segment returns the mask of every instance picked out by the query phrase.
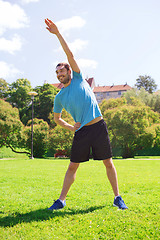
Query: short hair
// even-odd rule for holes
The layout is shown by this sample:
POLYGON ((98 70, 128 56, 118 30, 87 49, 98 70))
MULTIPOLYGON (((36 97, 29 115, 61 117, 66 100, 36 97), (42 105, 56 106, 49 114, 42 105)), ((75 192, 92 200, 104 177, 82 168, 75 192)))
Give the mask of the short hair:
POLYGON ((68 70, 66 71, 71 70, 70 65, 67 63, 60 63, 58 64, 57 64, 56 68, 60 66, 63 66, 68 70))

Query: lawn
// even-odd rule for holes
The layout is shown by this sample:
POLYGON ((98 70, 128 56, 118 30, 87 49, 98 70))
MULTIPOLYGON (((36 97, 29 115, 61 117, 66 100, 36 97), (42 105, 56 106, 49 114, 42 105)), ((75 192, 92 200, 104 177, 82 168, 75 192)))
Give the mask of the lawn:
POLYGON ((102 162, 95 161, 91 161, 81 164, 78 170, 76 180, 71 189, 67 197, 66 206, 64 209, 52 212, 48 212, 47 208, 52 204, 53 200, 58 198, 62 185, 65 172, 68 166, 69 160, 38 159, 31 160, 26 157, 12 159, 0 160, 0 172, 1 196, 0 213, 1 217, 0 222, 0 238, 10 240, 18 239, 29 240, 34 240, 61 239, 59 240, 81 239, 85 240, 92 239, 98 240, 99 239, 144 239, 160 239, 160 225, 159 221, 160 217, 160 176, 159 172, 160 166, 160 161, 155 159, 127 160, 113 160, 118 173, 120 192, 125 202, 129 208, 128 210, 119 210, 112 206, 113 202, 113 194, 105 172, 102 162))

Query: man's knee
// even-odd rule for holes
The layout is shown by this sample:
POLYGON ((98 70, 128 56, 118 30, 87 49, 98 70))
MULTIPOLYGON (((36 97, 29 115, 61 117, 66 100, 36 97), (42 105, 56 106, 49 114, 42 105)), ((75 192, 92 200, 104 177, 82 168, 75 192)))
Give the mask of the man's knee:
POLYGON ((111 158, 103 160, 103 162, 106 168, 113 168, 114 166, 112 159, 113 158, 111 158))
POLYGON ((79 163, 70 162, 70 163, 68 167, 68 171, 75 172, 76 172, 77 168, 78 170, 79 164, 79 163))

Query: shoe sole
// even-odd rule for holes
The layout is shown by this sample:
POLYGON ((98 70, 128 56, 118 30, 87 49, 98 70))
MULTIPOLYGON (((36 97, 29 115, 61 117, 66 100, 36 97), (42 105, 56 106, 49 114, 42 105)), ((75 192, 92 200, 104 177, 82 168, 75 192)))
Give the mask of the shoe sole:
POLYGON ((113 205, 114 207, 118 207, 118 209, 122 210, 129 209, 127 208, 119 208, 120 207, 114 204, 113 205))
POLYGON ((55 208, 57 209, 53 208, 53 209, 48 208, 49 211, 60 210, 64 208, 64 207, 60 208, 55 208))

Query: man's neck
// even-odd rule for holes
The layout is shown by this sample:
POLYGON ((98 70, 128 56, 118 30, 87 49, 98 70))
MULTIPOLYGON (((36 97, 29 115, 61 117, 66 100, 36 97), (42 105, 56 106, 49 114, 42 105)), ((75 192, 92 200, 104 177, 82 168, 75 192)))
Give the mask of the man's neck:
POLYGON ((63 83, 64 88, 68 87, 71 83, 71 79, 68 83, 64 84, 63 83))

